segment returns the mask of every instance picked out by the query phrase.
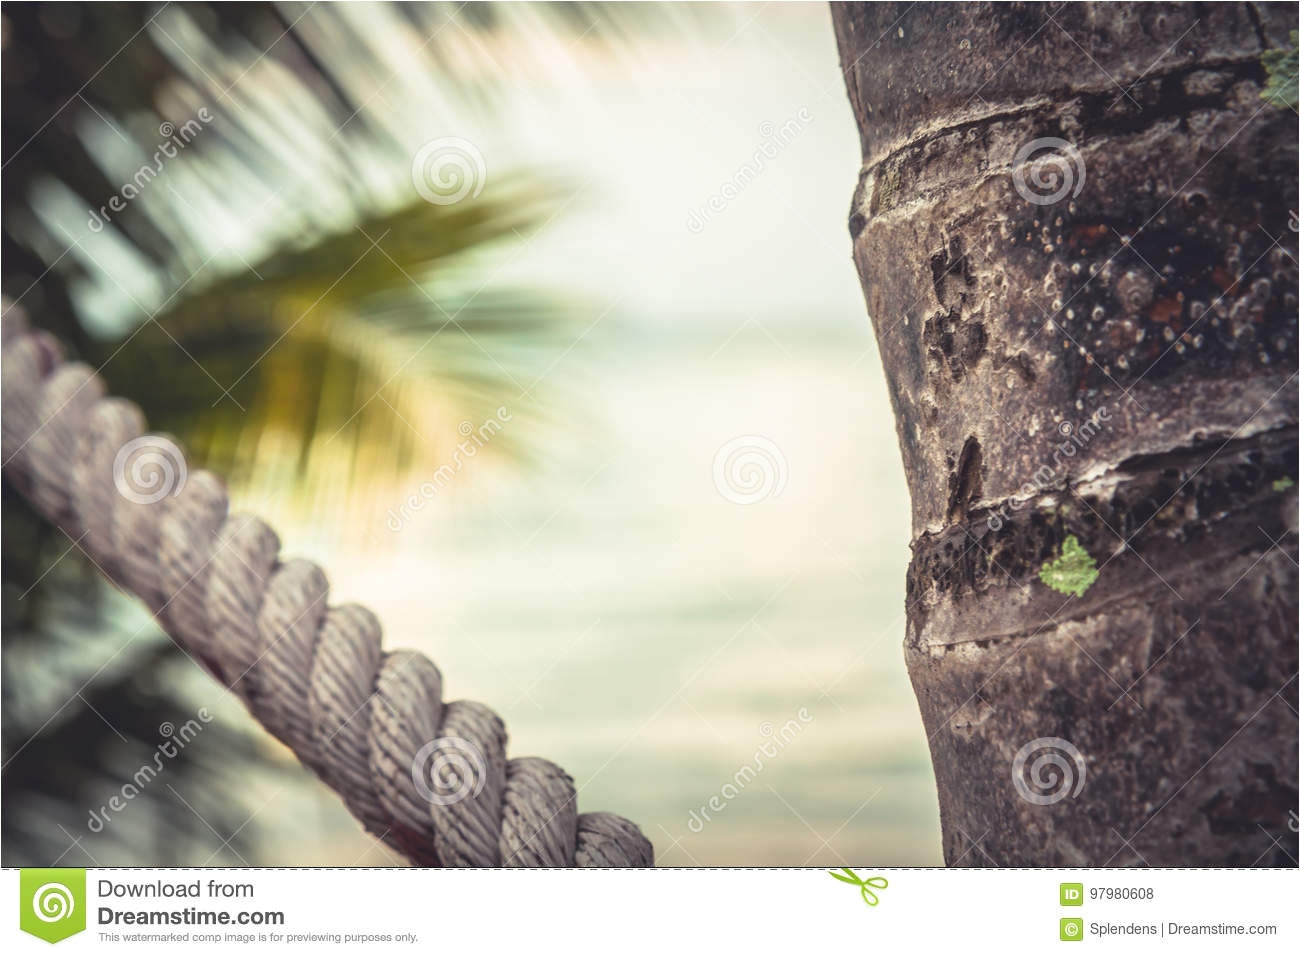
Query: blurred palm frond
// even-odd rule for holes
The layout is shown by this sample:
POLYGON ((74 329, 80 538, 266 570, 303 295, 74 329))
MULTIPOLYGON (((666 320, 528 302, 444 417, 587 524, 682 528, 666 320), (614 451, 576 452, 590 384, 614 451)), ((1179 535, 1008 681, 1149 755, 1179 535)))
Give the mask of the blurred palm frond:
MULTIPOLYGON (((100 371, 111 391, 138 401, 155 429, 175 433, 197 463, 226 474, 236 495, 274 486, 277 523, 291 522, 328 500, 335 515, 357 494, 376 495, 434 467, 463 431, 519 399, 515 414, 535 414, 534 390, 585 322, 570 302, 502 279, 535 230, 563 211, 567 193, 562 181, 490 163, 490 189, 449 207, 426 203, 413 188, 412 158, 421 142, 447 135, 490 136, 493 112, 518 83, 511 66, 518 57, 601 42, 617 49, 626 23, 653 21, 648 13, 577 3, 511 10, 506 17, 486 5, 109 3, 7 5, 3 11, 3 291, 6 299, 100 371), (287 516, 278 508, 292 501, 303 514, 287 516)), ((281 774, 298 783, 303 775, 237 716, 211 726, 110 829, 87 833, 87 811, 120 788, 153 750, 162 722, 181 723, 217 691, 134 605, 112 591, 73 543, 4 488, 4 856, 6 864, 152 864, 256 861, 260 839, 243 782, 281 774)), ((493 451, 526 460, 531 429, 512 428, 493 441, 493 451)))

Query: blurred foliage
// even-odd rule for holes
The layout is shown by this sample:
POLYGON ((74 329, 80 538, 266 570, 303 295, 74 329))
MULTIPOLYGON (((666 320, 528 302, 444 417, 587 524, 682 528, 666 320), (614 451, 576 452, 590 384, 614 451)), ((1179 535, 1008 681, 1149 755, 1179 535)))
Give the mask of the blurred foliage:
MULTIPOLYGON (((255 472, 316 469, 361 494, 408 489, 417 468, 447 455, 461 420, 479 424, 508 396, 522 394, 577 327, 574 315, 535 291, 494 284, 484 262, 526 241, 529 230, 555 216, 564 200, 560 183, 494 172, 490 191, 452 206, 430 206, 411 188, 411 150, 395 140, 374 50, 351 38, 339 48, 320 39, 348 25, 322 9, 261 5, 40 4, 6 11, 4 77, 4 292, 102 374, 112 391, 140 402, 154 427, 184 438, 192 459, 227 476, 236 487, 255 472), (143 166, 155 165, 161 129, 178 130, 188 123, 202 130, 118 213, 103 208, 143 166), (348 93, 342 78, 363 64, 377 72, 373 102, 348 93), (94 209, 108 222, 102 231, 81 225, 94 209), (387 455, 363 455, 362 446, 378 438, 387 455)), ((476 79, 444 71, 432 56, 428 68, 449 95, 491 108, 476 79)), ((494 443, 494 452, 521 454, 519 428, 494 443)), ((394 7, 391 14, 414 19, 418 13, 394 7)))
MULTIPOLYGON (((432 469, 459 437, 455 427, 465 419, 477 425, 535 374, 528 362, 547 353, 563 327, 560 310, 537 293, 483 289, 468 302, 436 293, 436 283, 422 281, 440 262, 527 228, 545 205, 527 183, 494 188, 494 200, 442 208, 421 202, 372 217, 352 231, 326 236, 307 248, 279 250, 251 265, 251 273, 227 276, 176 299, 123 342, 100 345, 87 359, 102 370, 111 391, 140 403, 150 414, 151 427, 183 436, 194 458, 238 486, 268 467, 299 481, 312 471, 330 475, 347 497, 373 496, 378 488, 391 487, 393 499, 432 469), (526 359, 507 368, 497 357, 512 355, 521 346, 526 359), (280 450, 276 463, 266 462, 264 436, 280 450)), ((522 454, 519 429, 505 433, 494 451, 522 454)))
POLYGON ((67 558, 68 539, 40 520, 4 486, 3 655, 4 855, 6 866, 160 861, 234 865, 252 856, 259 829, 241 828, 247 816, 238 775, 255 767, 278 778, 299 776, 267 760, 259 741, 230 720, 212 721, 175 759, 159 758, 157 748, 169 739, 165 731, 194 719, 200 708, 230 712, 220 695, 126 598, 107 589, 91 563, 67 558), (160 774, 127 801, 141 766, 155 767, 162 761, 160 774), (125 808, 105 810, 115 795, 125 808), (203 820, 223 837, 214 841, 203 820))
MULTIPOLYGON (((299 487, 327 485, 344 502, 437 466, 463 419, 478 424, 509 396, 532 395, 532 386, 581 325, 570 306, 496 280, 497 263, 564 208, 564 187, 552 180, 494 170, 491 190, 453 206, 429 206, 411 188, 411 144, 401 136, 409 118, 388 105, 396 96, 393 38, 404 39, 403 83, 422 74, 421 95, 446 113, 489 113, 512 71, 493 67, 483 40, 500 25, 490 5, 39 4, 5 6, 3 13, 3 287, 6 303, 58 337, 72 355, 98 368, 111 391, 138 401, 154 429, 178 435, 194 462, 225 474, 236 491, 256 476, 299 487), (99 230, 87 223, 156 153, 163 131, 190 123, 202 108, 213 116, 198 135, 99 230)), ((174 864, 256 862, 260 826, 241 786, 253 773, 305 778, 296 766, 276 770, 265 738, 237 721, 213 722, 133 803, 121 824, 88 834, 86 816, 154 754, 164 721, 179 725, 223 696, 134 604, 108 587, 76 545, 4 487, 3 848, 5 865, 174 864)), ((642 11, 598 15, 598 5, 558 4, 513 11, 533 37, 540 29, 617 44, 627 23, 661 15, 642 11)), ((492 448, 519 456, 526 429, 511 429, 492 448)), ((665 7, 671 18, 696 15, 665 7)))

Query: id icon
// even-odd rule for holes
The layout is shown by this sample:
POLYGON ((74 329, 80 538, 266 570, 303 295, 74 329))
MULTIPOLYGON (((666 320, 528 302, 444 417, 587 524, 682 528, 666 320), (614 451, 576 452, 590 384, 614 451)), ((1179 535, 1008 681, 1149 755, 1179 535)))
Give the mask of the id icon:
POLYGON ((1083 902, 1083 887, 1082 883, 1060 883, 1060 906, 1082 906, 1083 902))

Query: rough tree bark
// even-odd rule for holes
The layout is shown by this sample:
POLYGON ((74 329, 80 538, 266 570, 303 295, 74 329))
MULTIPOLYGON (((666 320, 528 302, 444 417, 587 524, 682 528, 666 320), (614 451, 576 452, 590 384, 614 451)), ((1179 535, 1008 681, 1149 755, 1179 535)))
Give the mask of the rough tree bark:
POLYGON ((888 381, 912 503, 913 556, 907 577, 906 660, 930 741, 941 809, 945 858, 951 865, 1295 865, 1297 784, 1297 420, 1296 111, 1261 94, 1296 23, 1294 4, 879 4, 832 5, 842 64, 861 135, 863 164, 849 219, 853 250, 888 381))

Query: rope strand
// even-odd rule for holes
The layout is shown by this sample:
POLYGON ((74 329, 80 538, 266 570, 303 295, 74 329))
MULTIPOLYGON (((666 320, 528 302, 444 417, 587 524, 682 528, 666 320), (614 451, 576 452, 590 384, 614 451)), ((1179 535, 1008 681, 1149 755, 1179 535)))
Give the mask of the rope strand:
POLYGON ((0 435, 4 478, 82 547, 117 585, 142 599, 176 643, 243 700, 253 716, 335 791, 363 826, 419 866, 651 867, 653 847, 632 822, 608 813, 577 814, 574 782, 561 768, 538 757, 506 759, 506 730, 499 716, 482 704, 468 701, 442 702, 442 674, 428 658, 410 650, 383 651, 378 619, 362 606, 328 606, 328 583, 322 570, 307 560, 279 558, 280 538, 254 515, 230 514, 224 484, 211 472, 187 472, 183 457, 167 437, 146 434, 144 417, 133 403, 106 395, 102 380, 84 364, 65 362, 57 342, 13 312, 0 321, 4 413, 0 435), (176 469, 184 484, 133 490, 128 453, 141 450, 158 455, 156 467, 176 469))

